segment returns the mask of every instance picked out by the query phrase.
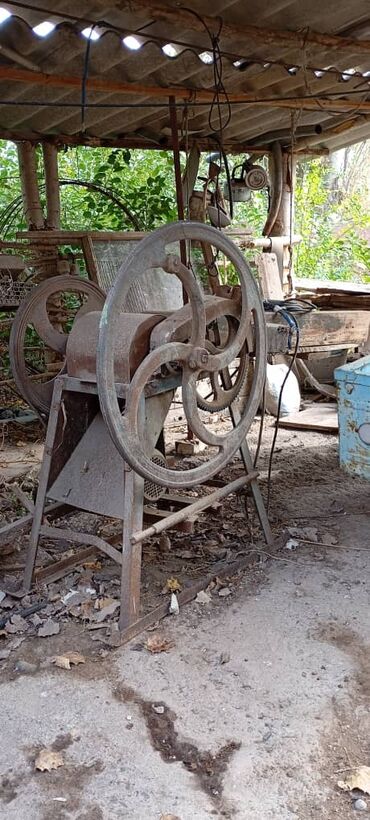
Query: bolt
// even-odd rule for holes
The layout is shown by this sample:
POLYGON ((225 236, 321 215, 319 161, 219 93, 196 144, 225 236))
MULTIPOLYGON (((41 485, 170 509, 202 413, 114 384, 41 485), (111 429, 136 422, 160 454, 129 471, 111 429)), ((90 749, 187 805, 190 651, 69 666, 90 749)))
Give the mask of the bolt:
POLYGON ((188 361, 188 364, 189 368, 193 370, 197 369, 197 364, 196 360, 192 357, 190 357, 188 361))
POLYGON ((208 363, 208 359, 209 357, 207 352, 203 352, 201 355, 200 359, 202 364, 206 364, 208 363))

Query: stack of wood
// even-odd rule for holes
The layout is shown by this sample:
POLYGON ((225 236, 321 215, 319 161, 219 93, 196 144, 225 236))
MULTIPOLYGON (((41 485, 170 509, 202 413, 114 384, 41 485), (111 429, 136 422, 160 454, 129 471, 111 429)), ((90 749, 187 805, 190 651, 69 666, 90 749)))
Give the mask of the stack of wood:
POLYGON ((370 285, 349 282, 337 281, 326 281, 311 279, 298 279, 294 282, 297 294, 312 301, 317 306, 325 310, 370 310, 370 285))

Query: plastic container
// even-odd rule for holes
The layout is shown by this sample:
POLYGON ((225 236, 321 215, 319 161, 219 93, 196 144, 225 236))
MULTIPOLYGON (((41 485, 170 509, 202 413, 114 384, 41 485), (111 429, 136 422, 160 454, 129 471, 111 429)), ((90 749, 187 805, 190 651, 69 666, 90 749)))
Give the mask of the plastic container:
POLYGON ((370 355, 336 369, 334 375, 338 390, 339 449, 340 465, 349 473, 363 478, 370 479, 370 355))

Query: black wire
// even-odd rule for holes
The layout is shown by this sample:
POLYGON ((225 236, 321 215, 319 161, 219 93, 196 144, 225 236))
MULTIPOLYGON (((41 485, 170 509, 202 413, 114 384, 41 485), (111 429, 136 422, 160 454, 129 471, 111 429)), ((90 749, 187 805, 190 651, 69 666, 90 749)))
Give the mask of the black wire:
POLYGON ((268 468, 267 487, 267 496, 266 507, 267 513, 269 512, 271 489, 271 476, 273 460, 276 443, 279 427, 282 399, 285 385, 295 363, 298 351, 300 334, 297 320, 295 318, 293 313, 291 317, 295 325, 296 335, 296 339, 294 351, 290 362, 288 370, 282 384, 280 391, 278 403, 275 429, 270 452, 268 468))

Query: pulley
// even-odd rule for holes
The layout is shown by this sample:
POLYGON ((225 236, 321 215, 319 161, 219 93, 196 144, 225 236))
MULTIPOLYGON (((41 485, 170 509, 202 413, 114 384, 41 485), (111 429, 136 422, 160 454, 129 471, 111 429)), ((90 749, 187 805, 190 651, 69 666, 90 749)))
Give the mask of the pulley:
POLYGON ((145 479, 173 489, 195 486, 214 476, 224 468, 242 444, 258 408, 262 393, 265 375, 266 347, 265 324, 262 302, 250 267, 242 254, 232 241, 219 231, 205 224, 180 222, 162 227, 141 241, 122 265, 102 311, 97 354, 97 380, 101 409, 108 429, 117 449, 128 464, 145 479), (187 341, 170 341, 154 346, 152 337, 150 353, 144 358, 127 384, 124 413, 117 397, 115 384, 114 352, 120 324, 120 308, 133 282, 155 267, 160 267, 169 274, 179 278, 187 294, 191 313, 191 331, 187 341), (209 461, 185 471, 154 465, 143 443, 143 432, 140 419, 145 394, 153 377, 166 367, 176 364, 181 374, 182 401, 187 422, 194 434, 213 450, 209 461), (240 282, 240 303, 237 327, 226 342, 225 347, 209 345, 205 300, 201 287, 191 269, 184 265, 178 255, 170 252, 170 246, 181 241, 205 243, 223 254, 232 263, 240 282), (206 373, 212 378, 228 368, 242 352, 253 331, 254 336, 255 364, 253 381, 239 420, 235 427, 225 435, 215 433, 205 426, 199 414, 197 392, 199 379, 206 373))

